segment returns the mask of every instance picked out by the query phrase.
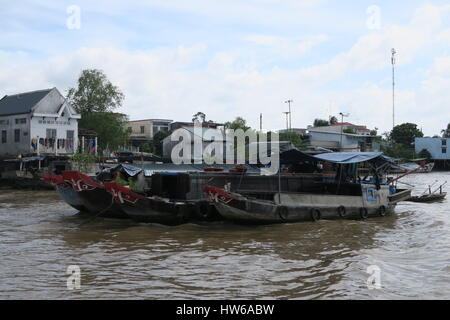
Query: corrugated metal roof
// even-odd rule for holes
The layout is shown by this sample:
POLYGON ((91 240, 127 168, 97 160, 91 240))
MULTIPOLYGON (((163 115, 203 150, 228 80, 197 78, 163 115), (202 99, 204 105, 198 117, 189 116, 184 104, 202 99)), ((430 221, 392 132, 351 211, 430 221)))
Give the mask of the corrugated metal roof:
POLYGON ((17 94, 8 96, 8 95, 4 96, 0 101, 0 116, 9 115, 30 113, 32 108, 48 94, 52 89, 48 89, 44 90, 30 92, 17 94))

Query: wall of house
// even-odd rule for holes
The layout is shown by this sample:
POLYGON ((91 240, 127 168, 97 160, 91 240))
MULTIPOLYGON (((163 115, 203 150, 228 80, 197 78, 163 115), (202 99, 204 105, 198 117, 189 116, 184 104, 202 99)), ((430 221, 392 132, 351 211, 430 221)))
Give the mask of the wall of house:
POLYGON ((131 128, 132 132, 130 136, 131 139, 135 138, 139 138, 143 139, 152 140, 154 135, 159 131, 162 130, 168 131, 170 126, 171 120, 160 120, 154 119, 156 120, 150 120, 132 121, 128 122, 127 127, 131 128), (141 127, 144 127, 144 132, 142 132, 141 127))
POLYGON ((39 143, 39 154, 73 154, 76 150, 78 143, 78 121, 75 119, 70 119, 68 116, 68 112, 64 112, 64 116, 56 118, 42 117, 34 117, 31 120, 31 139, 36 138, 39 142, 40 138, 47 139, 47 129, 56 129, 56 139, 68 139, 68 131, 73 131, 73 141, 67 145, 61 146, 59 149, 56 143, 53 148, 48 145, 46 146, 39 143))
POLYGON ((30 116, 26 114, 20 115, 0 116, 0 155, 5 155, 16 156, 19 154, 23 154, 30 153, 31 146, 30 129, 30 116), (15 143, 15 132, 16 128, 20 130, 20 141, 15 143), (6 143, 2 143, 2 138, 3 132, 6 132, 6 143), (16 119, 25 119, 26 123, 20 123, 16 124, 16 119))
POLYGON ((425 149, 429 151, 433 159, 438 160, 446 160, 450 159, 450 138, 415 138, 415 150, 416 154, 425 149))
POLYGON ((135 137, 141 137, 150 140, 152 139, 152 130, 151 132, 152 125, 150 120, 141 120, 143 121, 138 121, 128 122, 128 123, 127 127, 132 129, 130 137, 132 138, 135 137), (144 127, 144 132, 142 133, 141 131, 141 127, 144 127))
POLYGON ((327 148, 333 148, 340 147, 342 138, 342 149, 345 149, 345 151, 358 151, 359 147, 358 140, 354 139, 348 135, 335 134, 318 132, 314 131, 310 131, 310 137, 311 145, 316 145, 327 148), (329 141, 329 145, 325 144, 329 141))

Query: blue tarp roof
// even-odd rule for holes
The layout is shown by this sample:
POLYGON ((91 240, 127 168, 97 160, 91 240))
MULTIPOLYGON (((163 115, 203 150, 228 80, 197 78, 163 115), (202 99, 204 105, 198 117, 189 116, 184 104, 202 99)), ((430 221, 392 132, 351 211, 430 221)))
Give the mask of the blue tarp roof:
POLYGON ((321 161, 325 161, 340 164, 350 164, 364 162, 376 159, 381 157, 385 158, 384 160, 388 161, 388 159, 384 157, 382 152, 336 152, 332 153, 327 153, 316 155, 313 157, 321 161))

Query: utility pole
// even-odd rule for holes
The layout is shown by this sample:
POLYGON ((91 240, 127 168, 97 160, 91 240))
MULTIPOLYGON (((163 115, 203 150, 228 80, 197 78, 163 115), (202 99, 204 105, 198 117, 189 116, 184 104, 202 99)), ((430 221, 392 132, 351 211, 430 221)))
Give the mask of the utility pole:
POLYGON ((344 127, 343 123, 344 123, 343 119, 344 117, 348 117, 350 115, 348 114, 349 113, 345 114, 341 112, 338 114, 341 115, 341 128, 340 145, 340 150, 342 153, 343 145, 342 147, 343 133, 343 125, 344 127))
POLYGON ((262 127, 263 115, 264 114, 260 113, 260 130, 262 133, 262 127))
POLYGON ((288 116, 290 113, 291 112, 283 112, 286 116, 286 123, 287 133, 289 131, 288 116))
POLYGON ((391 50, 392 55, 391 59, 392 67, 392 105, 393 105, 392 109, 393 115, 392 113, 393 125, 393 130, 395 126, 395 67, 396 61, 395 54, 396 56, 396 51, 393 47, 391 50))
POLYGON ((291 122, 291 103, 293 103, 293 100, 291 99, 288 100, 284 102, 287 103, 288 103, 289 107, 289 131, 293 130, 292 129, 291 122))

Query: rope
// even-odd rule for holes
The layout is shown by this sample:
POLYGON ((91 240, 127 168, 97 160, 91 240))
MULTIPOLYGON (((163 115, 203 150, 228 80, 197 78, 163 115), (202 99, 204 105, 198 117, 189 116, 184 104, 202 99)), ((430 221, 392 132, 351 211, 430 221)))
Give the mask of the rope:
POLYGON ((94 216, 88 220, 80 224, 79 226, 82 226, 92 221, 104 213, 105 213, 113 206, 114 202, 114 197, 112 197, 111 205, 110 203, 108 206, 108 207, 98 213, 94 216))

